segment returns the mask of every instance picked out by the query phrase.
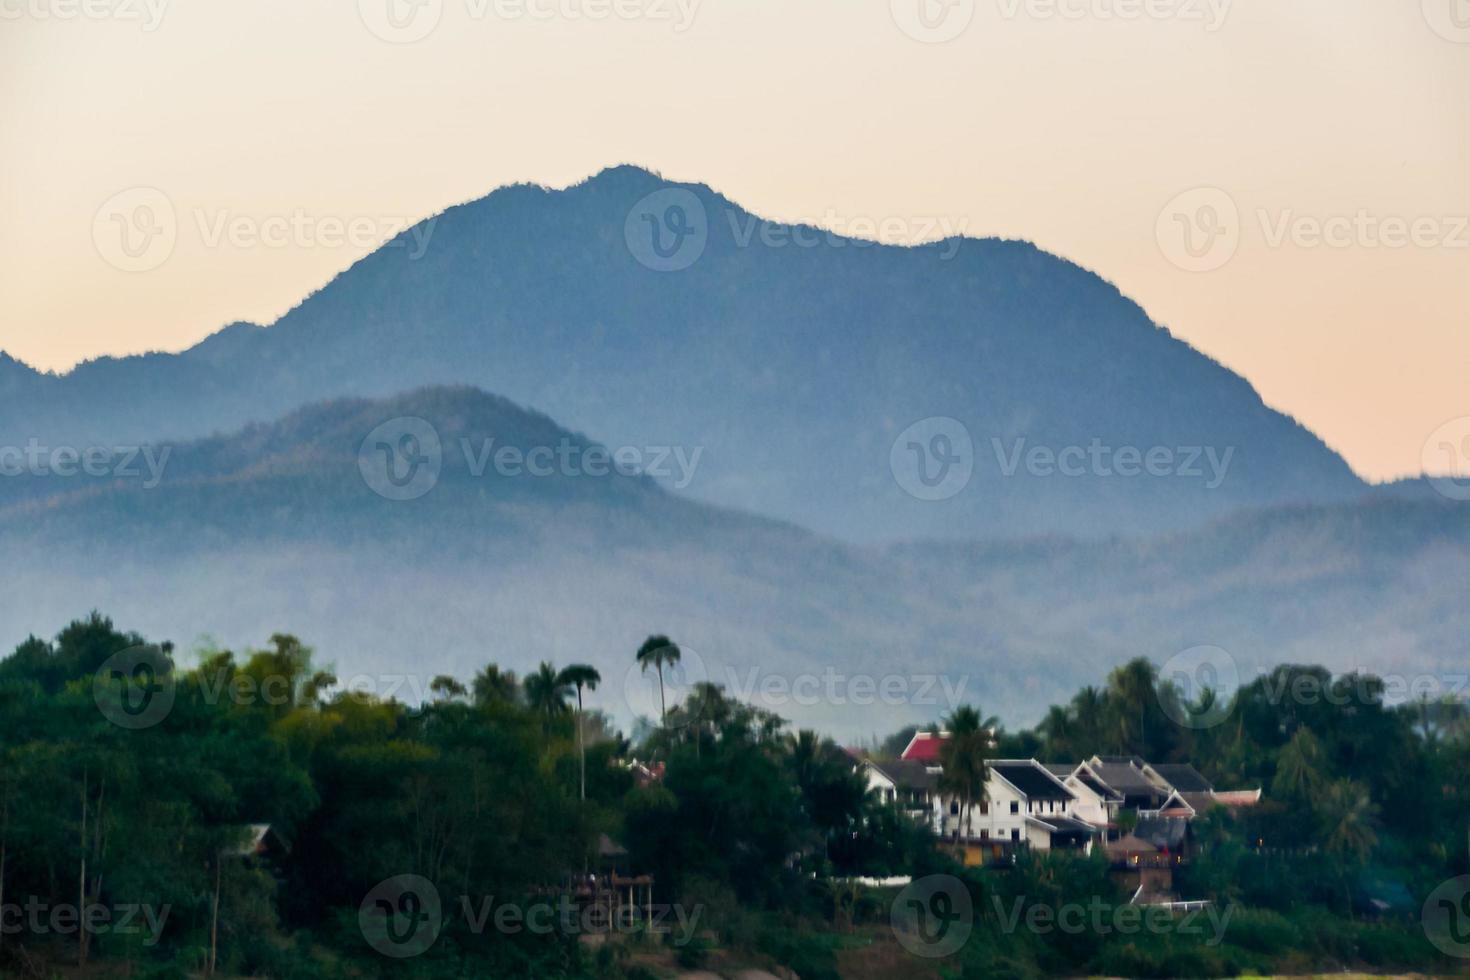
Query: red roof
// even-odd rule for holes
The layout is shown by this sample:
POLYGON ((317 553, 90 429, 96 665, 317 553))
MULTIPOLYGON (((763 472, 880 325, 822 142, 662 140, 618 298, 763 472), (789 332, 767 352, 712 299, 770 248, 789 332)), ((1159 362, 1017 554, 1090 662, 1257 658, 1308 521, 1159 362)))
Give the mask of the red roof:
POLYGON ((943 740, 949 737, 947 733, 920 732, 915 734, 901 756, 902 760, 938 764, 940 760, 940 749, 943 740))

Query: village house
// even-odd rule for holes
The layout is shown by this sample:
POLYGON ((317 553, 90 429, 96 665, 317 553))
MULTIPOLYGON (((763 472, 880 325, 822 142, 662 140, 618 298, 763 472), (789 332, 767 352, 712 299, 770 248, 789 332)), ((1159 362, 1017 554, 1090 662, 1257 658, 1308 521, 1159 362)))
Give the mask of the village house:
POLYGON ((1117 824, 1118 813, 1123 804, 1124 798, 1120 793, 1103 783, 1083 767, 1070 764, 1050 764, 1046 768, 1061 780, 1073 796, 1072 815, 1096 828, 1108 840, 1117 824))
MULTIPOLYGON (((1219 791, 1188 763, 1150 763, 1133 756, 1094 756, 1080 763, 1043 764, 1034 759, 999 759, 987 761, 986 798, 967 807, 961 799, 943 788, 942 751, 948 732, 918 732, 897 761, 861 760, 860 767, 869 789, 960 849, 967 865, 1007 863, 1018 849, 1091 851, 1102 846, 1118 869, 1136 874, 1152 869, 1166 873, 1187 857, 1191 847, 1190 823, 1219 805, 1231 809, 1257 804, 1261 790, 1219 791), (1125 834, 1120 816, 1127 811, 1131 830, 1125 834)), ((1150 888, 1163 889, 1167 875, 1150 883, 1150 888)))
POLYGON ((883 802, 895 805, 917 821, 928 826, 937 834, 942 833, 942 825, 938 819, 941 812, 938 782, 941 771, 938 765, 930 766, 918 761, 904 759, 881 762, 863 759, 861 765, 869 790, 875 792, 883 802))

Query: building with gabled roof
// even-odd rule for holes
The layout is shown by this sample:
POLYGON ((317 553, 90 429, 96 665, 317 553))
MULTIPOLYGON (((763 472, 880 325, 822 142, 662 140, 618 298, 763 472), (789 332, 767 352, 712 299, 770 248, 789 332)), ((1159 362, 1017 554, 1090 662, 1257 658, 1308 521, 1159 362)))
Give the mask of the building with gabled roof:
POLYGON ((897 806, 919 822, 929 826, 936 833, 940 833, 940 816, 942 810, 938 785, 941 770, 913 760, 878 761, 866 758, 859 767, 870 792, 876 793, 883 802, 897 806))
POLYGON ((1158 784, 1183 793, 1208 793, 1214 790, 1213 785, 1191 765, 1186 763, 1165 763, 1149 764, 1145 763, 1143 767, 1144 774, 1158 784))
POLYGON ((913 735, 908 745, 900 755, 900 760, 919 762, 936 766, 940 764, 941 749, 944 741, 950 737, 950 733, 942 731, 938 732, 926 732, 920 731, 913 735))
POLYGON ((1019 847, 1026 846, 1038 850, 1065 849, 1090 850, 1097 828, 1072 813, 1076 798, 1061 779, 1035 759, 987 761, 986 799, 965 809, 959 799, 949 798, 940 819, 941 833, 964 847, 966 863, 974 864, 1003 859, 1019 847))
POLYGON ((1149 777, 1145 772, 1146 763, 1139 757, 1094 756, 1079 767, 1122 798, 1122 807, 1126 809, 1156 809, 1162 805, 1170 790, 1149 777))
POLYGON ((1175 860, 1181 858, 1188 835, 1187 823, 1217 806, 1232 808, 1252 805, 1260 799, 1260 790, 1220 792, 1189 763, 1150 763, 1137 756, 1094 756, 1082 762, 1043 764, 1034 759, 987 760, 986 798, 969 806, 942 789, 942 748, 949 732, 916 732, 898 761, 863 760, 861 768, 870 789, 961 849, 968 864, 1010 861, 1017 848, 1090 850, 1100 842, 1116 841, 1121 834, 1118 818, 1122 810, 1136 811, 1142 831, 1129 835, 1134 841, 1155 840, 1153 851, 1175 860))

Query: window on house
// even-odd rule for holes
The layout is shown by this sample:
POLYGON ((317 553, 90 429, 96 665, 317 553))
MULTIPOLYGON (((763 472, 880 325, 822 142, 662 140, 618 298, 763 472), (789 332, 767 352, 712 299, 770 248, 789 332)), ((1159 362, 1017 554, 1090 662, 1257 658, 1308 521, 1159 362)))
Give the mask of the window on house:
POLYGON ((982 828, 981 833, 981 840, 989 840, 990 833, 988 828, 982 828))
POLYGON ((959 805, 957 801, 952 801, 950 807, 950 815, 959 815, 959 805))
POLYGON ((1011 841, 1016 842, 1020 840, 1020 833, 1019 829, 1011 829, 1011 841))
POLYGON ((1010 801, 1010 814, 1019 814, 1019 801, 1010 801))
POLYGON ((990 806, 988 802, 982 802, 980 808, 982 815, 988 815, 990 811, 990 806))

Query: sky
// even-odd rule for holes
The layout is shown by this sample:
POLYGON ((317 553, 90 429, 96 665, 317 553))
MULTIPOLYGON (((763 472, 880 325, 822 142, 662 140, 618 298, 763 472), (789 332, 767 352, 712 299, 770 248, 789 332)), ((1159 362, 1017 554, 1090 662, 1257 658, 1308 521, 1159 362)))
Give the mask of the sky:
POLYGON ((0 0, 0 349, 41 369, 62 370, 93 356, 186 348, 232 320, 270 322, 404 224, 512 181, 567 185, 622 161, 711 186, 759 214, 913 239, 937 228, 1031 240, 1112 280, 1161 324, 1249 379, 1269 404, 1295 415, 1372 480, 1420 472, 1443 431, 1470 432, 1470 0, 594 0, 0 0))

